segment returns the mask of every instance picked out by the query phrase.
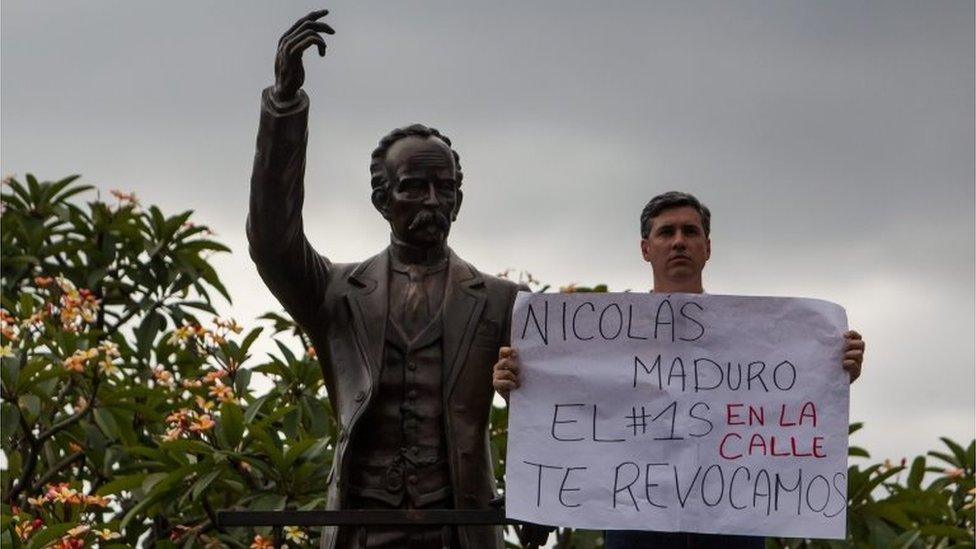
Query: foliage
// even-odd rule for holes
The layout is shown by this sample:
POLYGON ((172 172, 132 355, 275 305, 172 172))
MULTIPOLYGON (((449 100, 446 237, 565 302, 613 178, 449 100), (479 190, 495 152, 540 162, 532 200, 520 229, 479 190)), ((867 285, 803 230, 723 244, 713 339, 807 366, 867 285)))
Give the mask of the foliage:
MULTIPOLYGON (((944 436, 942 440, 948 451, 931 451, 925 456, 917 456, 908 466, 906 459, 896 466, 887 460, 864 467, 852 464, 848 470, 848 541, 843 541, 769 539, 766 546, 790 548, 840 548, 847 547, 917 549, 930 548, 972 548, 976 539, 974 532, 974 494, 974 464, 976 460, 976 441, 972 441, 966 449, 944 436), (940 465, 932 465, 929 458, 940 465), (925 483, 926 474, 931 480, 925 483)), ((869 454, 862 448, 850 447, 850 457, 870 458, 869 454)), ((861 423, 851 425, 851 433, 861 429, 861 423)))
MULTIPOLYGON (((10 179, 2 196, 2 448, 8 464, 1 480, 3 499, 0 544, 13 547, 73 546, 100 541, 103 546, 245 546, 267 542, 268 532, 255 542, 254 532, 214 530, 215 509, 275 510, 320 507, 336 428, 323 395, 320 371, 310 352, 295 353, 276 338, 279 352, 254 365, 249 350, 263 329, 255 328, 245 334, 236 322, 214 317, 213 296, 229 298, 208 258, 228 249, 211 239, 209 229, 189 223, 191 211, 168 217, 154 207, 143 209, 133 196, 113 191, 114 203, 95 200, 79 206, 74 197, 91 190, 71 178, 45 184, 28 175, 25 183, 10 179), (266 374, 274 384, 259 393, 251 381, 253 370, 266 374)), ((298 336, 302 350, 311 348, 288 320, 269 314, 274 336, 298 336)), ((294 529, 288 532, 292 544, 305 545, 310 534, 294 529)))
MULTIPOLYGON (((113 200, 78 202, 94 190, 71 177, 57 182, 39 182, 29 174, 23 183, 10 178, 2 195, 0 283, 0 439, 7 466, 0 476, 0 545, 13 547, 154 546, 271 548, 269 530, 215 529, 215 509, 288 510, 322 507, 336 430, 314 353, 307 339, 288 318, 270 313, 258 319, 268 326, 245 331, 235 321, 217 318, 212 301, 218 296, 230 300, 209 260, 212 254, 227 252, 206 227, 190 223, 191 211, 168 217, 155 207, 143 208, 133 195, 112 191, 113 200), (256 359, 251 350, 262 334, 277 351, 256 359)), ((849 470, 849 542, 771 539, 771 547, 973 547, 974 442, 965 448, 945 438, 946 451, 934 451, 907 464, 852 465, 849 470)), ((493 409, 491 438, 496 475, 501 483, 507 435, 507 407, 493 409)), ((557 547, 601 547, 600 532, 559 529, 554 536, 557 547)), ((286 528, 289 546, 314 544, 316 532, 286 528)), ((549 289, 523 272, 517 276, 539 292, 549 289)), ((590 288, 572 285, 559 290, 607 292, 605 284, 590 288)), ((869 458, 865 450, 851 447, 852 457, 869 458)))

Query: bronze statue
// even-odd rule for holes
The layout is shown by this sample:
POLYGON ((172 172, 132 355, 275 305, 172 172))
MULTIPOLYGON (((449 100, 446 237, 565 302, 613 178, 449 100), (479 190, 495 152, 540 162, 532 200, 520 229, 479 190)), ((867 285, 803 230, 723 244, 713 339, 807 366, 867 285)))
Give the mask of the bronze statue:
MULTIPOLYGON (((373 204, 391 226, 391 243, 384 251, 360 263, 338 264, 317 253, 305 238, 302 219, 303 187, 309 99, 301 89, 304 79, 302 53, 314 44, 323 56, 327 47, 321 33, 334 34, 331 27, 320 20, 328 11, 313 12, 293 25, 279 40, 274 86, 264 91, 252 178, 247 232, 252 256, 265 283, 312 340, 320 360, 328 393, 340 429, 328 488, 327 509, 486 508, 496 493, 487 431, 492 398, 492 369, 499 347, 507 345, 511 309, 518 285, 480 272, 454 254, 445 242, 462 203, 462 168, 448 138, 432 128, 417 124, 395 130, 381 139, 370 164, 373 204)), ((440 527, 421 532, 410 529, 327 528, 323 535, 322 547, 441 547, 440 527)), ((467 548, 501 548, 501 530, 490 526, 458 527, 452 545, 467 548)))

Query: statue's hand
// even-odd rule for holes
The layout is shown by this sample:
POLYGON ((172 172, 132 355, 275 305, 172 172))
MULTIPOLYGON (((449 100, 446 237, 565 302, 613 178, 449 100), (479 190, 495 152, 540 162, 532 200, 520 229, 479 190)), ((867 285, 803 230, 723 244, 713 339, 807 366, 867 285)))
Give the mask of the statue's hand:
POLYGON ((302 62, 302 53, 313 44, 317 46, 320 56, 324 56, 326 51, 326 44, 320 33, 332 34, 336 32, 326 23, 317 20, 327 15, 328 10, 318 10, 311 13, 299 20, 283 34, 279 41, 275 64, 275 84, 273 92, 275 101, 281 104, 286 104, 294 100, 298 91, 304 82, 305 74, 302 62))

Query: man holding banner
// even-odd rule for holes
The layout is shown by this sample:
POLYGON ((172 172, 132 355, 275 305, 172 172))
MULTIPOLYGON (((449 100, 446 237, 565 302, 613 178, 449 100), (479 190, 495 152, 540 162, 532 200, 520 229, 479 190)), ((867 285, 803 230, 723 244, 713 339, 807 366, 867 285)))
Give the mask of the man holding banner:
MULTIPOLYGON (((742 374, 743 364, 738 364, 738 382, 733 386, 733 361, 729 361, 724 375, 720 360, 702 357, 705 326, 719 325, 723 313, 729 317, 729 310, 743 313, 741 317, 730 316, 723 326, 732 326, 725 334, 709 335, 720 342, 718 348, 730 347, 750 341, 750 334, 778 333, 772 343, 757 341, 755 347, 769 353, 776 349, 778 341, 788 346, 787 336, 802 343, 806 335, 803 323, 814 317, 812 313, 801 311, 799 323, 788 314, 807 305, 817 312, 821 309, 829 320, 817 324, 816 319, 810 320, 816 328, 809 331, 810 347, 820 344, 819 354, 809 354, 805 346, 792 360, 801 365, 817 361, 807 357, 841 356, 842 365, 852 382, 860 375, 865 345, 859 333, 849 330, 843 333, 844 342, 842 354, 829 351, 832 326, 846 326, 846 316, 839 307, 823 302, 808 304, 814 300, 792 300, 781 298, 743 298, 728 296, 704 296, 679 303, 677 294, 704 294, 702 272, 710 256, 710 211, 691 194, 670 192, 653 197, 641 214, 641 251, 645 260, 651 264, 654 284, 653 293, 657 297, 656 314, 643 315, 654 319, 642 323, 640 296, 621 297, 617 303, 596 297, 579 305, 567 303, 568 297, 557 303, 555 296, 548 297, 543 309, 530 303, 524 307, 526 299, 520 298, 522 306, 517 302, 513 325, 523 338, 513 337, 513 347, 500 348, 498 362, 494 365, 493 386, 507 401, 511 392, 526 381, 527 371, 544 378, 530 369, 520 375, 519 363, 539 363, 542 357, 551 356, 549 364, 559 364, 562 369, 549 379, 558 381, 561 374, 568 377, 567 384, 548 388, 548 392, 571 392, 575 382, 587 375, 593 375, 592 365, 607 361, 597 348, 611 339, 632 339, 628 344, 641 345, 640 349, 667 349, 684 344, 700 357, 694 360, 693 389, 686 387, 686 364, 693 361, 675 356, 669 371, 660 353, 654 363, 645 355, 633 354, 633 389, 638 392, 657 373, 657 387, 639 394, 654 397, 647 404, 675 399, 657 415, 645 414, 645 406, 633 407, 634 414, 626 416, 632 422, 613 431, 614 413, 599 413, 597 404, 592 404, 592 436, 576 430, 577 424, 590 426, 589 418, 582 420, 590 405, 582 403, 585 397, 563 399, 581 401, 557 403, 551 410, 551 424, 541 431, 526 435, 519 431, 523 415, 516 419, 515 410, 528 408, 533 404, 527 402, 523 391, 512 396, 516 402, 510 422, 509 457, 507 465, 510 477, 514 467, 528 467, 531 471, 517 480, 508 478, 510 513, 526 520, 539 519, 546 515, 533 514, 546 506, 543 484, 547 474, 557 479, 558 491, 555 507, 566 516, 582 517, 577 519, 559 518, 567 526, 606 528, 606 547, 613 549, 646 547, 655 548, 763 548, 764 539, 755 535, 727 535, 719 532, 752 533, 780 532, 774 527, 755 525, 777 520, 771 504, 767 502, 765 513, 758 512, 758 518, 745 515, 717 521, 711 514, 724 496, 731 515, 745 508, 750 496, 753 508, 775 497, 775 511, 780 511, 781 486, 784 501, 796 491, 796 515, 778 519, 786 525, 784 535, 808 535, 809 531, 820 532, 801 514, 802 502, 807 504, 802 510, 808 514, 812 508, 816 519, 830 518, 832 537, 842 536, 843 520, 846 497, 841 492, 847 476, 837 471, 829 482, 830 474, 816 468, 830 460, 837 469, 843 469, 846 461, 847 392, 830 372, 807 372, 784 359, 775 366, 772 382, 763 382, 763 369, 752 365, 766 364, 758 360, 747 364, 746 375, 742 374), (629 444, 639 444, 641 455, 655 454, 657 463, 646 463, 646 477, 642 483, 636 481, 645 470, 628 461, 617 466, 613 472, 612 513, 606 509, 588 510, 584 504, 597 501, 608 493, 605 486, 587 485, 587 477, 596 467, 593 462, 571 464, 559 462, 561 457, 581 448, 585 454, 587 447, 578 445, 601 443, 600 449, 629 444), (782 389, 784 394, 798 384, 797 375, 804 375, 829 388, 815 394, 826 397, 827 406, 821 406, 819 427, 816 406, 820 401, 811 396, 791 420, 787 403, 778 408, 781 401, 764 394, 782 389), (685 462, 692 461, 699 466, 693 477, 686 475, 686 489, 681 484, 679 464, 666 462, 667 453, 657 449, 668 444, 680 449, 675 452, 685 462), (779 412, 778 421, 768 421, 776 428, 803 435, 789 438, 792 449, 784 452, 782 445, 777 453, 776 436, 767 436, 771 428, 766 425, 766 408, 779 412), (553 459, 545 463, 543 459, 524 459, 518 464, 512 455, 521 449, 546 446, 539 441, 556 445, 553 459), (718 404, 698 395, 688 398, 703 399, 691 405, 686 418, 678 418, 680 406, 686 405, 676 393, 716 390, 718 404), (673 467, 673 483, 677 488, 677 504, 663 505, 664 499, 656 499, 650 494, 663 494, 665 483, 661 474, 673 467), (670 409, 670 434, 640 441, 638 435, 648 432, 648 424, 666 420, 670 409), (802 466, 798 471, 794 488, 786 473, 773 472, 784 463, 808 463, 812 461, 815 465, 807 467, 805 480, 802 466), (562 318, 562 342, 577 338, 576 346, 560 357, 556 348, 559 343, 559 327, 550 327, 550 316, 554 325, 562 318), (629 530, 613 530, 624 508, 639 518, 626 519, 625 525, 629 530), (691 492, 697 481, 701 491, 701 510, 693 508, 691 492), (751 389, 754 381, 759 395, 756 406, 751 404, 745 389, 746 381, 751 389), (809 428, 811 421, 813 427, 822 429, 830 422, 833 430, 830 436, 804 436, 824 433, 809 428), (674 337, 680 319, 690 327, 691 331, 674 337), (585 319, 592 309, 592 318, 599 318, 591 335, 585 319), (680 512, 688 515, 689 530, 709 533, 685 533, 680 512), (596 349, 596 358, 587 363, 581 358, 587 351, 596 349), (683 422, 689 426, 683 436, 676 435, 676 422, 679 426, 683 422), (842 411, 830 407, 831 398, 843 401, 842 411), (764 491, 762 477, 769 486, 771 474, 775 474, 775 483, 771 489, 764 491), (714 382, 706 381, 707 373, 717 371, 720 379, 714 382), (532 485, 534 480, 535 486, 527 499, 522 493, 526 484, 532 485), (670 340, 658 337, 659 328, 666 330, 670 328, 670 340), (520 339, 528 341, 534 331, 538 345, 521 344, 520 339), (777 382, 776 375, 780 370, 792 373, 792 382, 785 373, 777 382), (765 466, 768 456, 777 457, 775 465, 765 466), (521 508, 525 499, 531 500, 527 514, 521 508), (702 450, 716 448, 721 459, 702 450), (742 426, 755 427, 752 439, 742 426), (709 446, 711 439, 724 432, 725 436, 709 446), (649 528, 641 525, 653 521, 662 526, 649 528), (759 463, 762 468, 746 468, 743 464, 759 463), (618 325, 614 325, 614 312, 620 312, 618 325), (658 518, 668 513, 679 515, 666 519, 658 518), (608 513, 604 518, 591 518, 604 511, 608 513), (672 301, 680 306, 680 315, 676 313, 672 301), (722 490, 716 499, 715 484, 722 490), (748 316, 756 309, 756 321, 748 316), (521 347, 522 355, 518 356, 514 347, 521 347), (765 316, 778 319, 770 324, 765 316), (598 427, 600 418, 604 419, 604 427, 598 427), (633 477, 628 476, 631 468, 636 471, 633 477), (708 458, 720 462, 709 465, 708 458), (711 473, 713 483, 705 483, 711 473), (646 508, 639 511, 638 500, 646 508), (637 511, 651 513, 638 516, 637 511), (655 529, 671 531, 666 532, 650 531, 655 529), (810 448, 803 445, 812 440, 810 448), (662 371, 667 371, 666 383, 662 371), (731 480, 725 483, 730 472, 731 480), (555 312, 550 314, 550 304, 555 312), (713 309, 723 309, 716 314, 713 309)), ((599 393, 605 384, 590 377, 592 393, 599 393)), ((621 400, 617 394, 628 394, 618 389, 611 389, 607 400, 621 400)), ((781 445, 786 437, 776 430, 781 445)))

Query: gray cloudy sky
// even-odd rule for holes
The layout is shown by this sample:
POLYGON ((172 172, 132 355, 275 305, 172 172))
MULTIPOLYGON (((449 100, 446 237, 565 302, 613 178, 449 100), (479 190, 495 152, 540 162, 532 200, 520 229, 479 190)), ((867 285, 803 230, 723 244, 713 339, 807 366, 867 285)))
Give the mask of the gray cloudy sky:
MULTIPOLYGON (((713 209, 713 256, 706 272, 706 288, 713 293, 819 297, 842 303, 869 344, 864 376, 852 389, 852 418, 868 424, 857 440, 879 457, 901 458, 935 447, 939 434, 967 440, 974 436, 974 8, 972 1, 714 1, 706 2, 330 2, 328 19, 337 30, 325 59, 305 56, 312 107, 305 212, 306 230, 318 250, 341 262, 362 259, 386 245, 388 229, 368 201, 368 158, 379 137, 394 127, 421 120, 452 136, 465 168, 465 203, 451 239, 454 250, 483 270, 523 269, 552 284, 608 282, 613 289, 646 290, 651 271, 638 254, 637 216, 647 198, 677 188, 695 193, 713 209)), ((245 323, 276 305, 248 261, 243 229, 261 89, 271 83, 276 40, 292 21, 321 5, 310 2, 4 1, 0 10, 2 171, 54 179, 76 172, 103 189, 134 190, 143 202, 174 212, 192 208, 235 252, 217 262, 236 302, 224 310, 245 323)))

